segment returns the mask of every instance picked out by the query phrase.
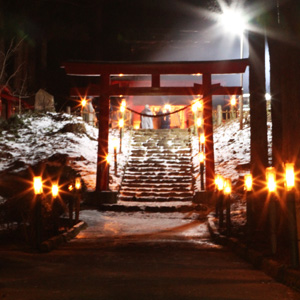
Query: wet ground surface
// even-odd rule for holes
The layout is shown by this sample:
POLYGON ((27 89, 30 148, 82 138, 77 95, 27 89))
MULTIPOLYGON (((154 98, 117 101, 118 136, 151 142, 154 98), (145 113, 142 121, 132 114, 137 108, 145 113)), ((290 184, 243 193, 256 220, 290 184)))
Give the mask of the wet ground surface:
POLYGON ((227 249, 211 242, 203 216, 195 214, 167 214, 99 212, 86 209, 80 216, 88 223, 89 227, 80 233, 77 238, 49 253, 41 254, 26 252, 12 246, 0 248, 0 299, 26 300, 71 299, 77 300, 96 299, 281 299, 300 299, 299 293, 277 282, 237 257, 227 249))

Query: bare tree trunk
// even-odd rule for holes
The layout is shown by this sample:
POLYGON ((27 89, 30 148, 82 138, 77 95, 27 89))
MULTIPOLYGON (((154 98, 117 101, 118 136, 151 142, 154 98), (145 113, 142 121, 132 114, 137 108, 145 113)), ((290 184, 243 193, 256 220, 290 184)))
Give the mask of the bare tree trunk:
POLYGON ((15 54, 15 70, 19 69, 19 71, 15 74, 14 81, 14 87, 18 94, 19 92, 20 94, 20 90, 25 87, 25 92, 26 90, 26 83, 23 82, 25 78, 27 78, 28 57, 29 55, 28 50, 29 52, 28 45, 24 40, 19 46, 15 54))
MULTIPOLYGON (((5 42, 3 33, 4 29, 3 12, 1 8, 2 6, 3 8, 2 1, 3 0, 0 0, 0 72, 4 65, 5 47, 5 42)), ((4 78, 0 78, 0 84, 6 79, 4 78)))

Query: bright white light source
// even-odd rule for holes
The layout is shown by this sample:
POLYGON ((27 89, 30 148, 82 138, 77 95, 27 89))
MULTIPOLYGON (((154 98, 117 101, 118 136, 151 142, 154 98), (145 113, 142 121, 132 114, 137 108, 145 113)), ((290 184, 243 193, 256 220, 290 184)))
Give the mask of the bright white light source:
POLYGON ((230 102, 231 106, 235 106, 236 104, 236 97, 234 96, 232 96, 230 100, 230 102))
POLYGON ((237 34, 242 34, 245 29, 245 22, 243 17, 240 11, 236 10, 235 10, 228 9, 224 10, 220 17, 221 23, 231 32, 237 34))
POLYGON ((171 111, 171 105, 167 104, 164 106, 164 108, 165 110, 170 111, 171 111))
POLYGON ((265 96, 266 101, 272 100, 271 99, 271 95, 268 93, 266 93, 265 96))
POLYGON ((119 119, 119 127, 122 128, 124 127, 124 119, 119 119))

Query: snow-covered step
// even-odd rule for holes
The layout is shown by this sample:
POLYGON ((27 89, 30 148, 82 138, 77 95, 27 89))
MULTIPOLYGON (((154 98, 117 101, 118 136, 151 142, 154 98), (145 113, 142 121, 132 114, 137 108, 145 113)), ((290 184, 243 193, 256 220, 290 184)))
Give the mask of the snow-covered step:
POLYGON ((156 202, 167 201, 191 201, 193 197, 192 182, 193 182, 192 173, 191 142, 188 129, 172 129, 170 130, 136 130, 132 138, 131 153, 127 165, 119 195, 119 201, 130 201, 139 202, 152 201, 156 202))

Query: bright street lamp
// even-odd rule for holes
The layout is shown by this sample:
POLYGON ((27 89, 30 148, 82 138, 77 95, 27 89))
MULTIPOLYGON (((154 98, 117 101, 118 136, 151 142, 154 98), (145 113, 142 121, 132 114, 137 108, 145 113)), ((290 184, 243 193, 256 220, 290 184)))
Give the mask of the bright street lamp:
MULTIPOLYGON (((241 10, 228 8, 224 9, 222 15, 221 13, 220 21, 223 26, 225 26, 229 32, 239 35, 240 39, 240 59, 242 59, 244 55, 244 49, 243 51, 244 43, 244 32, 246 28, 246 23, 241 10)), ((242 95, 240 95, 239 105, 240 113, 240 130, 243 129, 243 73, 241 73, 240 76, 240 83, 242 90, 242 95)))

